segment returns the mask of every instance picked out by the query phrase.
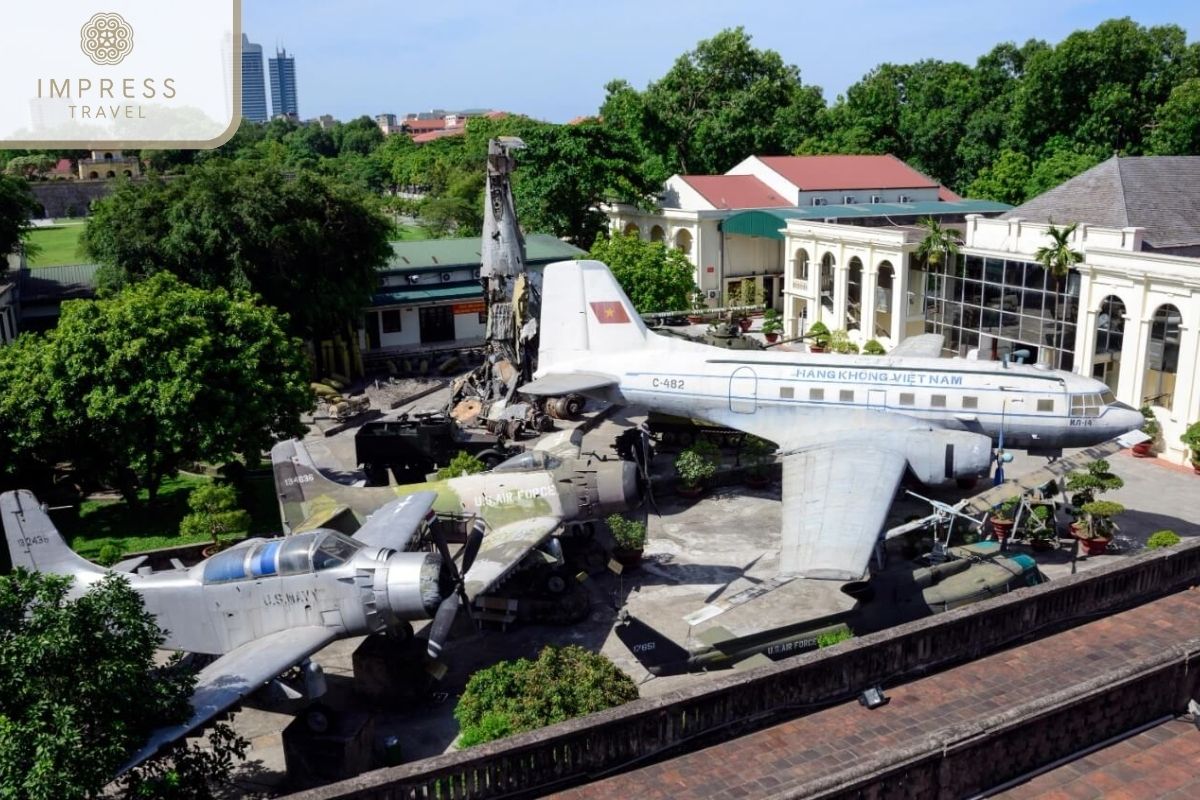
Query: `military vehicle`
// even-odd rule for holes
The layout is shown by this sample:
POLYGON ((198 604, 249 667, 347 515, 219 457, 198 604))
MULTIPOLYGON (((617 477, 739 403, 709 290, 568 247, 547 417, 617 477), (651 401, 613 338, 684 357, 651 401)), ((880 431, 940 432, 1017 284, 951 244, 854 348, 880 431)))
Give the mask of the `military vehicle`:
POLYGON ((915 586, 921 589, 921 600, 931 613, 939 613, 1010 592, 1022 587, 1039 585, 1047 580, 1032 557, 1023 553, 1002 552, 998 542, 986 541, 949 548, 947 560, 916 569, 912 574, 915 586))
POLYGON ((405 414, 395 419, 367 422, 354 434, 356 462, 364 470, 369 486, 387 486, 389 471, 399 483, 422 482, 428 474, 445 465, 461 450, 474 455, 489 469, 524 450, 520 445, 511 444, 509 439, 478 429, 463 429, 443 412, 405 414))

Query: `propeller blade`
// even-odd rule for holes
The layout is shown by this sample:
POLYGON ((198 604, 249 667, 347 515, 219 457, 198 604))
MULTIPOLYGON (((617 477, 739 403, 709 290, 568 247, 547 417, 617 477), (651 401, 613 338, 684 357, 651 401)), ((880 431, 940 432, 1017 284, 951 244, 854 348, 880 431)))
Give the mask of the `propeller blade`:
POLYGON ((650 472, 650 463, 653 458, 652 439, 648 427, 643 424, 639 427, 641 448, 636 459, 643 483, 645 494, 648 501, 656 516, 662 516, 654 496, 650 472))
POLYGON ((477 519, 472 527, 465 544, 463 554, 461 572, 464 577, 469 572, 480 549, 485 535, 486 525, 482 519, 477 519))
POLYGON ((439 658, 445 642, 448 637, 458 612, 460 600, 458 593, 451 593, 440 604, 434 618, 431 628, 428 644, 428 655, 435 660, 439 658))
POLYGON ((435 526, 431 528, 432 537, 441 556, 443 568, 447 569, 454 584, 461 583, 461 577, 450 552, 449 547, 440 528, 435 526))

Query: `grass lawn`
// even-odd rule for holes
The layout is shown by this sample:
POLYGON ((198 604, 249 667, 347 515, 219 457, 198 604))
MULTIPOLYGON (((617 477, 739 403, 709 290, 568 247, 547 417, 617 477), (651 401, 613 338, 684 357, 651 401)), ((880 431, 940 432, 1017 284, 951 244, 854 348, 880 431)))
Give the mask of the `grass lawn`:
POLYGON ((29 242, 41 251, 32 256, 28 259, 30 268, 69 265, 85 263, 87 259, 79 249, 79 239, 85 227, 84 222, 70 222, 63 224, 57 224, 53 226, 33 229, 29 235, 29 242))
POLYGON ((416 225, 396 225, 393 229, 393 241, 412 241, 425 240, 430 238, 429 232, 423 227, 416 225))
MULTIPOLYGON (((72 548, 85 558, 96 560, 105 545, 113 545, 123 554, 133 552, 205 541, 204 537, 182 537, 178 533, 181 520, 189 512, 187 499, 193 489, 213 480, 205 476, 182 473, 177 477, 164 482, 155 501, 151 503, 144 491, 139 494, 143 504, 132 509, 122 500, 85 500, 79 507, 52 512, 51 517, 72 548)), ((249 478, 241 504, 251 515, 251 535, 278 535, 280 528, 279 512, 272 478, 267 476, 249 478)))

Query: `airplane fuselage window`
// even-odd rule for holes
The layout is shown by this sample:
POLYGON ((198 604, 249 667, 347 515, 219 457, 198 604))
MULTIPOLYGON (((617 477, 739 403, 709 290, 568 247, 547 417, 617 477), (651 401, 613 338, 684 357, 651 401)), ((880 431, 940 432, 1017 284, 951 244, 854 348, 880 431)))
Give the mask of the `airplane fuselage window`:
POLYGON ((899 396, 899 404, 902 406, 911 406, 915 405, 915 394, 911 393, 901 393, 899 396))
POLYGON ((962 408, 965 409, 973 410, 978 408, 978 398, 973 396, 962 396, 962 408))
POLYGON ((820 388, 811 388, 809 397, 810 401, 824 401, 824 389, 820 388))
POLYGON ((779 395, 781 399, 794 399, 794 391, 793 387, 780 387, 779 391, 779 395))
POLYGON ((853 390, 841 390, 839 398, 840 402, 846 403, 850 403, 854 402, 855 394, 853 390))
POLYGON ((1037 412, 1044 412, 1053 413, 1054 409, 1054 403, 1053 399, 1037 399, 1037 412))
POLYGON ((931 406, 934 408, 946 408, 947 400, 946 395, 935 395, 937 394, 931 396, 931 406))

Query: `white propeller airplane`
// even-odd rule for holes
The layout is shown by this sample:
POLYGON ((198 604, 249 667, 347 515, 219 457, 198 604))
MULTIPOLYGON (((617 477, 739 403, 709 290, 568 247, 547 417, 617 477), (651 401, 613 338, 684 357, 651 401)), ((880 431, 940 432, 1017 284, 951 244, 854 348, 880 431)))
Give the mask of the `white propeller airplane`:
POLYGON ((750 433, 778 444, 783 465, 781 573, 849 582, 862 579, 898 486, 907 469, 924 483, 935 484, 982 475, 992 462, 994 443, 1047 455, 1060 455, 1062 448, 1094 445, 1142 426, 1139 411, 1117 401, 1102 382, 1044 366, 939 358, 943 337, 933 334, 908 338, 884 357, 725 349, 650 333, 604 263, 574 260, 547 265, 544 274, 539 367, 533 381, 519 389, 528 395, 582 393, 605 401, 706 420, 750 433))

